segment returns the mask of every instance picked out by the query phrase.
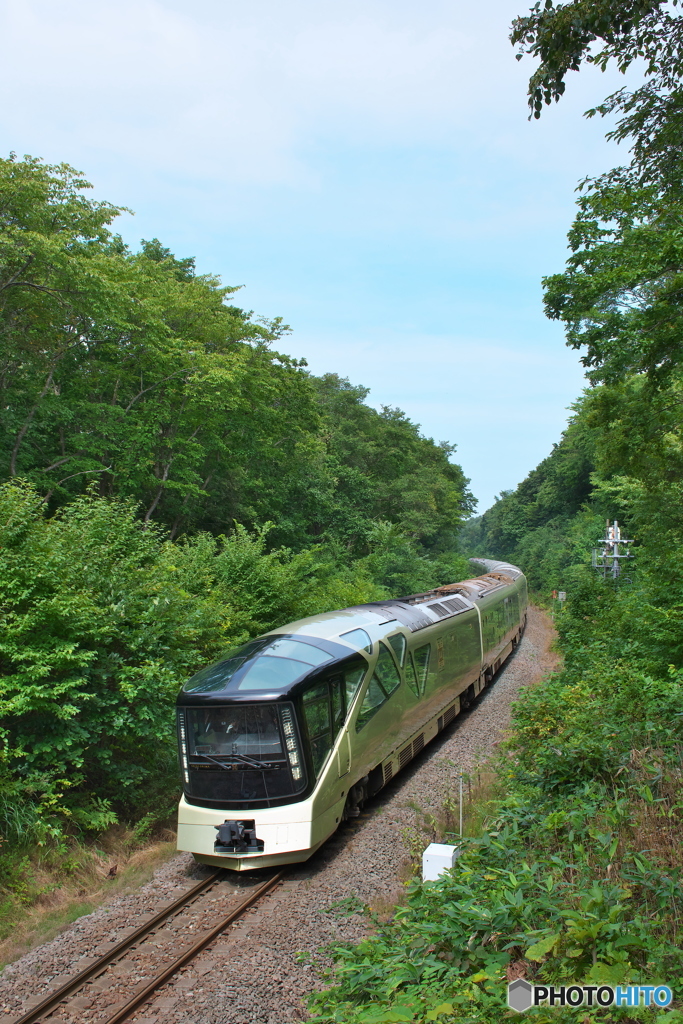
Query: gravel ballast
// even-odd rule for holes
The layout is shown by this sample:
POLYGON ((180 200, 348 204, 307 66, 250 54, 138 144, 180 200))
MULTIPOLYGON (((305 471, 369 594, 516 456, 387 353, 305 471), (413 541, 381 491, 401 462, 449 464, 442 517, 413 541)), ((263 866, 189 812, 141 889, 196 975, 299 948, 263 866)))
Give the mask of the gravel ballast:
MULTIPOLYGON (((510 705, 522 687, 534 684, 556 666, 558 658, 550 649, 554 633, 547 615, 531 607, 527 628, 517 651, 474 707, 460 715, 372 801, 361 818, 342 828, 310 861, 289 871, 286 882, 158 992, 151 1002, 130 1019, 138 1024, 279 1024, 306 1019, 304 996, 320 985, 315 963, 306 963, 305 953, 319 962, 318 950, 334 940, 354 941, 366 934, 367 920, 362 911, 346 917, 335 912, 334 903, 351 898, 381 913, 397 901, 410 871, 410 847, 426 846, 431 837, 415 826, 430 815, 437 817, 448 793, 456 792, 460 773, 475 773, 499 743, 509 725, 510 705)), ((196 866, 189 854, 179 854, 156 872, 151 882, 84 917, 52 941, 29 952, 0 975, 0 1024, 9 1024, 41 996, 84 966, 125 931, 191 886, 207 870, 196 866)), ((80 1019, 75 1005, 71 1020, 76 1024, 80 1019)), ((61 1012, 60 1022, 70 1019, 61 1012)))

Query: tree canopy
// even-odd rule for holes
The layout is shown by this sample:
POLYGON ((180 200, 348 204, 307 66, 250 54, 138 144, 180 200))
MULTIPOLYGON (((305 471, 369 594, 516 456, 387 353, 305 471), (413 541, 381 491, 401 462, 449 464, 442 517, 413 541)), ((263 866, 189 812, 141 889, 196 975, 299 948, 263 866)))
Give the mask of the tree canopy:
POLYGON ((630 161, 598 177, 580 182, 576 218, 568 235, 570 254, 564 271, 544 278, 546 315, 564 323, 568 345, 580 351, 593 387, 601 385, 590 401, 589 421, 598 429, 595 454, 602 472, 626 474, 655 487, 679 477, 681 464, 680 390, 683 385, 683 245, 683 152, 680 143, 683 120, 683 17, 674 4, 636 0, 581 0, 559 5, 549 1, 514 21, 512 37, 520 58, 527 53, 540 61, 529 82, 530 103, 536 117, 544 105, 562 97, 568 72, 590 62, 604 70, 611 61, 623 72, 637 72, 644 80, 634 90, 619 90, 586 114, 617 114, 617 123, 607 136, 630 145, 630 161))
POLYGON ((612 60, 623 73, 636 61, 642 61, 651 89, 676 89, 679 80, 683 47, 683 18, 672 13, 670 7, 677 8, 677 0, 673 0, 671 5, 663 0, 576 0, 563 4, 538 0, 528 14, 514 19, 510 39, 517 48, 517 60, 529 54, 540 61, 529 82, 529 106, 534 117, 540 117, 543 105, 558 101, 565 91, 568 71, 579 71, 582 64, 591 63, 604 70, 612 60))
POLYGON ((143 240, 140 252, 132 252, 110 228, 120 208, 87 197, 88 183, 71 167, 11 158, 0 162, 0 465, 3 475, 31 480, 54 509, 95 483, 100 496, 128 496, 140 503, 143 519, 163 523, 174 536, 199 529, 223 533, 235 520, 250 527, 273 520, 272 541, 299 547, 328 536, 363 547, 364 535, 378 517, 397 524, 427 546, 446 542, 472 506, 462 471, 449 460, 455 449, 430 442, 399 410, 376 411, 364 403, 368 391, 331 375, 317 382, 300 362, 276 349, 289 330, 281 319, 262 319, 234 304, 235 287, 223 285, 215 276, 196 274, 194 258, 178 258, 157 239, 143 240))

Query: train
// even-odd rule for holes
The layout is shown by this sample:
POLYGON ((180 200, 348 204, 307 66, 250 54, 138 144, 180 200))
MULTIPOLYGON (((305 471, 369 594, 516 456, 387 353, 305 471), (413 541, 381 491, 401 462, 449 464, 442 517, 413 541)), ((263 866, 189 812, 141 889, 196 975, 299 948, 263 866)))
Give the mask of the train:
POLYGON ((307 860, 335 831, 342 820, 352 816, 484 690, 521 639, 527 616, 527 582, 522 570, 505 562, 479 559, 485 574, 404 598, 384 600, 320 614, 281 626, 230 652, 189 678, 176 698, 178 744, 183 790, 178 812, 178 849, 191 852, 200 863, 241 871, 307 860))

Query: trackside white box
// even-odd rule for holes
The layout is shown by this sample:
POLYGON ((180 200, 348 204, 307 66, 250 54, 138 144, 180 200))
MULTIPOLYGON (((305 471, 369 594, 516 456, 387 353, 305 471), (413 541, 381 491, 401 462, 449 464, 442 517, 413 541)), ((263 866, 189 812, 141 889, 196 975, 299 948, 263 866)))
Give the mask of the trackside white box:
POLYGON ((452 845, 432 843, 425 850, 423 854, 423 864, 422 877, 423 881, 431 881, 436 880, 447 870, 453 867, 461 852, 458 846, 452 845))

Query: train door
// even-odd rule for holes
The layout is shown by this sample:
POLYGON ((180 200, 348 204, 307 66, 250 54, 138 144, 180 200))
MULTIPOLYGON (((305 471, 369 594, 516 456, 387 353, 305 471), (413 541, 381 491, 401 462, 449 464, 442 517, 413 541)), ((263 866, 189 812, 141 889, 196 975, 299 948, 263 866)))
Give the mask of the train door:
MULTIPOLYGON (((367 661, 355 657, 352 664, 319 680, 302 694, 301 701, 304 729, 311 765, 315 778, 319 778, 346 719, 347 712, 367 671, 367 661)), ((337 770, 340 778, 350 771, 351 751, 348 739, 348 730, 344 730, 344 734, 337 752, 337 770)))
POLYGON ((374 668, 370 670, 359 698, 359 703, 349 722, 349 732, 354 776, 366 774, 392 750, 398 741, 402 724, 405 689, 402 685, 399 663, 391 646, 383 641, 377 643, 378 652, 374 668))
POLYGON ((452 675, 452 680, 458 692, 468 687, 473 681, 479 677, 481 670, 481 645, 479 625, 479 621, 476 611, 462 613, 455 618, 450 632, 451 650, 450 664, 452 675))
POLYGON ((351 748, 349 732, 345 730, 340 742, 337 754, 337 761, 338 777, 343 778, 350 771, 351 763, 351 748))

